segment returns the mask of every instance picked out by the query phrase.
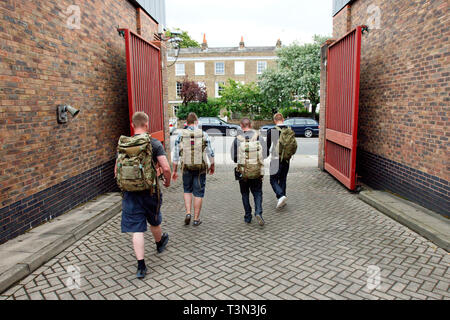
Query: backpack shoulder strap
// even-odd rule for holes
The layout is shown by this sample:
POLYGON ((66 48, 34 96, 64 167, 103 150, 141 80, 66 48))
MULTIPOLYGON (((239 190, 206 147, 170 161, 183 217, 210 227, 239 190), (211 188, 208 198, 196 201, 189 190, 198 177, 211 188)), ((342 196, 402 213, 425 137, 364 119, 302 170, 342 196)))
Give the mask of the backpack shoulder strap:
POLYGON ((257 141, 259 137, 259 133, 257 131, 253 130, 254 134, 250 141, 255 142, 253 141, 257 141))

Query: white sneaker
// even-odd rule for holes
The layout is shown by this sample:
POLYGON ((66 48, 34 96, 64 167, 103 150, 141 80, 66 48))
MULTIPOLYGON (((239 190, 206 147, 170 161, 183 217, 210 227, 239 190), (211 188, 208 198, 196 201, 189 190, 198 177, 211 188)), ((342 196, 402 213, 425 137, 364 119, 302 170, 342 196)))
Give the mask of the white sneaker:
POLYGON ((286 196, 282 196, 278 201, 276 208, 278 209, 284 207, 286 204, 287 198, 286 196))

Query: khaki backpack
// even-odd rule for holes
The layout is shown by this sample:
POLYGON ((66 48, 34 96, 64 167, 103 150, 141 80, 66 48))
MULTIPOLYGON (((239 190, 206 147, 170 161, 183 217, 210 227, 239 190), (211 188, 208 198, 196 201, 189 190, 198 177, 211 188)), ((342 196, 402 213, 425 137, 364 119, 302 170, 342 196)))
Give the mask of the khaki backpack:
POLYGON ((181 166, 182 170, 190 170, 199 171, 206 170, 207 166, 205 159, 206 139, 202 130, 200 129, 191 130, 187 129, 183 129, 181 132, 180 149, 181 162, 181 166))
POLYGON ((119 187, 122 191, 128 191, 133 192, 146 190, 150 190, 150 193, 153 194, 157 188, 157 173, 153 162, 152 153, 151 138, 149 134, 145 133, 131 137, 123 136, 120 137, 117 149, 118 153, 116 181, 119 187))
POLYGON ((277 126, 275 128, 278 130, 280 135, 276 147, 276 151, 279 156, 280 160, 285 161, 289 161, 296 152, 297 150, 297 142, 295 138, 295 132, 289 127, 281 128, 277 126))
POLYGON ((264 175, 264 165, 263 150, 262 146, 260 142, 258 133, 255 130, 253 137, 250 139, 240 135, 237 138, 240 142, 238 150, 238 165, 237 169, 242 175, 242 179, 255 179, 259 178, 264 175))

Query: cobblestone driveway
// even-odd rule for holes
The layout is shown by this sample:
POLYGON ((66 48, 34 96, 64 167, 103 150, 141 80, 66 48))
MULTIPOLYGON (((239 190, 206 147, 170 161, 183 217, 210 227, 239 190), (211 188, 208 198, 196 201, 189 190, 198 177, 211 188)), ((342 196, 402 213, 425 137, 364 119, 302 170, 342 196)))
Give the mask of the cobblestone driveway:
POLYGON ((288 206, 279 212, 274 210, 275 198, 266 177, 264 183, 264 215, 266 224, 262 229, 254 219, 251 225, 244 224, 239 189, 230 170, 224 168, 213 177, 208 177, 207 196, 203 211, 203 224, 197 228, 182 225, 184 216, 180 181, 164 193, 163 228, 171 237, 166 251, 158 256, 150 232, 146 236, 147 243, 146 260, 150 273, 143 281, 135 278, 136 264, 129 235, 120 233, 120 215, 101 226, 38 269, 18 284, 2 294, 1 299, 412 299, 449 299, 450 268, 450 256, 443 250, 359 200, 328 175, 315 168, 293 168, 288 179, 288 206), (78 266, 81 271, 81 288, 70 290, 67 286, 68 275, 66 271, 69 266, 78 266), (381 269, 381 285, 377 288, 369 291, 367 267, 374 265, 381 269))

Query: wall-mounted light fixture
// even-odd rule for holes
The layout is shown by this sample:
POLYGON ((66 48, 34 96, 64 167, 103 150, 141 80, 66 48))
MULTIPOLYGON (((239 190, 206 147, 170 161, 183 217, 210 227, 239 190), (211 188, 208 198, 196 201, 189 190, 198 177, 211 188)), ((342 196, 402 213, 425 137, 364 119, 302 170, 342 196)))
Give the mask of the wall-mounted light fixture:
POLYGON ((68 122, 68 118, 67 113, 69 113, 74 117, 76 117, 79 113, 80 111, 77 109, 69 105, 58 105, 57 108, 57 120, 59 124, 63 124, 68 122))
POLYGON ((158 34, 161 40, 162 41, 166 41, 172 45, 172 48, 176 50, 175 61, 171 64, 166 67, 170 67, 176 63, 177 61, 180 50, 180 44, 183 40, 180 36, 182 35, 182 31, 178 30, 174 29, 176 30, 169 30, 171 35, 171 37, 165 38, 163 31, 158 34))

